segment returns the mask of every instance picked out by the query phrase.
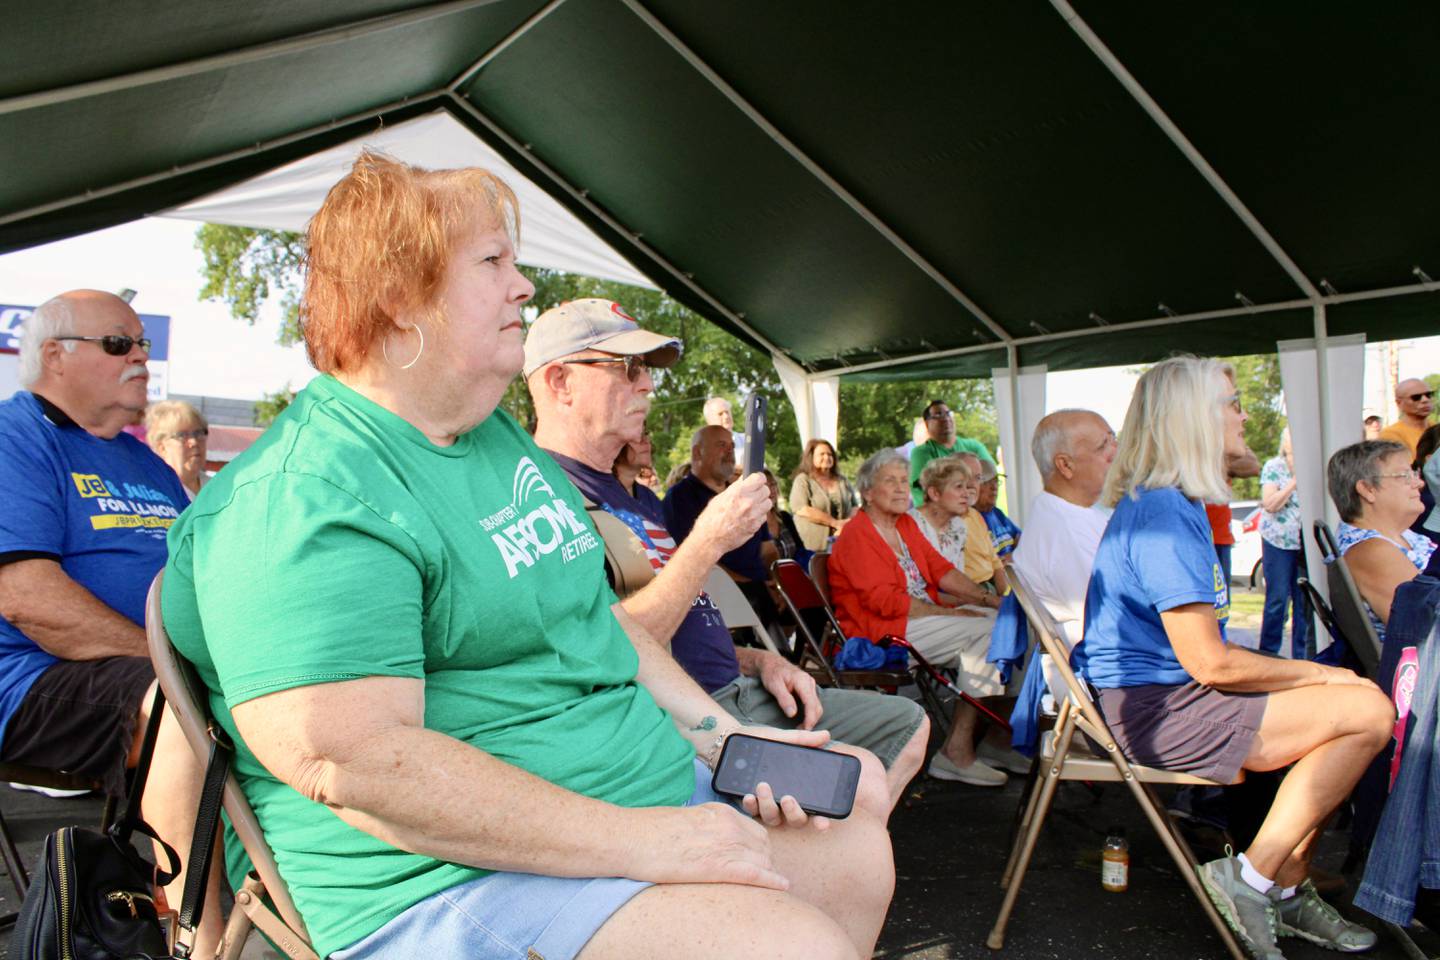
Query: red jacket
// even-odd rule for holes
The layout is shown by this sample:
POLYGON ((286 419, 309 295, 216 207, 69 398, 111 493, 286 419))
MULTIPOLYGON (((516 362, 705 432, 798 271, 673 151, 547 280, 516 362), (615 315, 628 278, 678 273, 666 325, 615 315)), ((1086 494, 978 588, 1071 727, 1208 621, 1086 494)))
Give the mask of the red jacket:
MULTIPOLYGON (((833 548, 828 568, 831 593, 838 618, 847 636, 863 636, 876 643, 885 635, 906 636, 911 598, 899 560, 863 509, 845 525, 833 548)), ((927 585, 927 592, 932 603, 938 603, 938 583, 945 573, 956 568, 927 540, 911 516, 901 515, 896 527, 927 585)))

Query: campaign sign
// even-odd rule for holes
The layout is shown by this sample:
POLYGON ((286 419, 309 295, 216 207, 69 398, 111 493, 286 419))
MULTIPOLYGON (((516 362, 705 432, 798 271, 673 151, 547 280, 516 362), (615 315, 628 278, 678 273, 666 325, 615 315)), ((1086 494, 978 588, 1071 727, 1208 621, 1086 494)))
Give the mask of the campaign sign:
MULTIPOLYGON (((17 353, 24 322, 33 311, 34 307, 0 304, 0 353, 17 353)), ((170 316, 139 314, 145 334, 151 341, 150 358, 154 361, 168 361, 168 351, 170 327, 170 316)))

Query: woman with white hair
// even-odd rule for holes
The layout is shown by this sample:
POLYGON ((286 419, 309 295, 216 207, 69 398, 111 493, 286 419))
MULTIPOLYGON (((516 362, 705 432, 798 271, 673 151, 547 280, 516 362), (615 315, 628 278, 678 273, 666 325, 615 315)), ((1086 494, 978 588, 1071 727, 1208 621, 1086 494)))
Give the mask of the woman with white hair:
POLYGON ((208 422, 201 412, 188 402, 176 400, 166 400, 150 405, 145 412, 146 441, 154 452, 175 471, 192 501, 209 478, 205 472, 208 440, 208 422))
MULTIPOLYGON (((989 637, 999 599, 968 579, 928 541, 908 511, 911 505, 908 460, 889 447, 864 462, 856 476, 863 507, 845 526, 835 544, 829 564, 830 584, 838 618, 847 636, 866 637, 877 643, 887 636, 903 638, 934 665, 958 668, 958 684, 974 698, 997 697, 1005 692, 996 667, 986 661, 989 637), (947 605, 951 597, 968 606, 947 605)), ((928 768, 931 776, 981 786, 1003 786, 1008 776, 978 757, 973 741, 979 711, 969 704, 957 700, 950 735, 928 768)), ((993 759, 1019 765, 1005 750, 993 759)))
POLYGON ((1152 367, 1137 383, 1103 498, 1115 510, 1098 549, 1087 595, 1083 652, 1085 674, 1099 691, 1099 704, 1121 748, 1133 762, 1232 783, 1241 770, 1268 771, 1292 766, 1251 846, 1243 853, 1204 864, 1199 872, 1210 898, 1254 957, 1282 958, 1275 937, 1297 936, 1347 953, 1370 948, 1377 939, 1371 931, 1345 920, 1319 897, 1307 876, 1319 830, 1390 736, 1395 713, 1376 685, 1344 669, 1265 656, 1226 643, 1216 613, 1228 608, 1228 591, 1211 539, 1202 502, 1227 502, 1226 457, 1244 455, 1244 415, 1226 365, 1211 359, 1175 356, 1152 367))

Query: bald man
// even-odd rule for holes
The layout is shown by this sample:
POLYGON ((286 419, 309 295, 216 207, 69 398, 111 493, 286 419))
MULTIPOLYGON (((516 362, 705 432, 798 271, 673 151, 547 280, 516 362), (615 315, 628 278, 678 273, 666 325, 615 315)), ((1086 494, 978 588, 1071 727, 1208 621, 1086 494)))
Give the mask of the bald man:
MULTIPOLYGON (((21 390, 0 405, 0 488, 6 491, 6 508, 0 512, 0 761, 71 772, 97 781, 111 797, 124 797, 126 767, 133 765, 155 683, 143 628, 145 598, 153 577, 166 561, 166 532, 189 500, 175 472, 142 443, 121 431, 146 408, 149 342, 137 315, 119 296, 79 289, 46 301, 25 321, 19 352, 21 390)), ((161 725, 143 812, 149 823, 185 857, 198 803, 201 770, 172 717, 161 725)), ((221 913, 207 910, 196 949, 218 943, 221 913)), ((179 905, 182 876, 172 885, 170 903, 179 905)))
POLYGON ((1434 391, 1422 380, 1411 378, 1400 382, 1396 387, 1395 398, 1400 415, 1397 421, 1388 425, 1381 431, 1379 439, 1403 443, 1409 448, 1412 459, 1416 456, 1417 445, 1421 436, 1430 424, 1430 417, 1433 410, 1434 391))

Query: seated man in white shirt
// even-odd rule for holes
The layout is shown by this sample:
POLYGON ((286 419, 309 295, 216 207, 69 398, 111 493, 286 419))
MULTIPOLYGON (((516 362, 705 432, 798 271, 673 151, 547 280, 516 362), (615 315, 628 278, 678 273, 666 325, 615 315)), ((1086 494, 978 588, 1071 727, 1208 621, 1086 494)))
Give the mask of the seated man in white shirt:
MULTIPOLYGON (((1081 639, 1086 594, 1096 552, 1110 513, 1098 505, 1105 478, 1117 450, 1116 436, 1102 416, 1088 410, 1066 409, 1050 413, 1039 422, 1032 440, 1032 452, 1044 482, 1044 491, 1033 500, 1026 516, 1025 535, 1013 553, 1013 564, 1038 602, 1043 604, 1061 628, 1071 649, 1081 639)), ((1065 695, 1058 676, 1052 671, 1048 658, 1041 658, 1050 692, 1059 700, 1065 695)))

